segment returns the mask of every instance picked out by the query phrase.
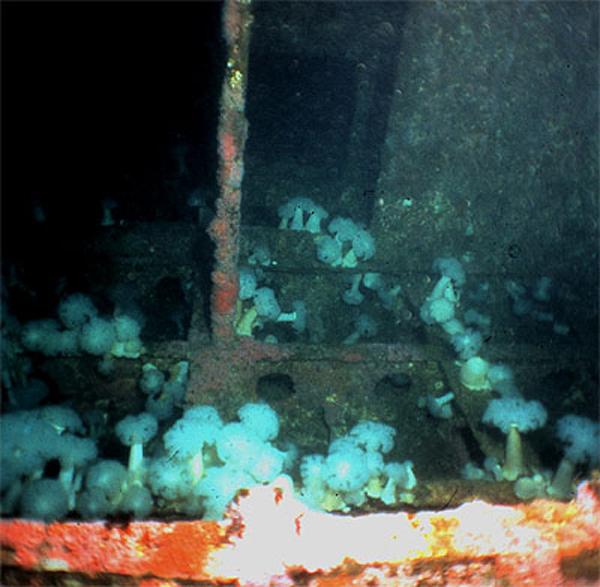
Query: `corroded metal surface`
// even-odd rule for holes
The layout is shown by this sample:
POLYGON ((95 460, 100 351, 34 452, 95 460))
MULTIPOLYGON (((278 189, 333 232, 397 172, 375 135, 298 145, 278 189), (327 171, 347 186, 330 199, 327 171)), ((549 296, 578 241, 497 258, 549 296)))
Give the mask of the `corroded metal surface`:
POLYGON ((223 10, 223 24, 227 48, 227 61, 221 96, 218 138, 220 160, 218 178, 220 194, 217 203, 216 215, 209 227, 209 233, 215 245, 215 263, 212 274, 211 317, 212 331, 215 341, 231 340, 233 336, 233 326, 238 290, 237 264, 239 252, 239 237, 241 188, 244 170, 243 156, 248 124, 244 113, 247 78, 248 54, 252 19, 249 2, 238 2, 231 0, 225 3, 223 10))
POLYGON ((450 510, 407 513, 380 513, 357 517, 340 516, 312 511, 295 499, 284 481, 250 490, 238 498, 223 522, 192 521, 180 522, 134 522, 122 527, 101 523, 43 523, 19 520, 5 520, 0 523, 0 546, 5 574, 15 567, 28 574, 29 584, 39 584, 40 576, 62 573, 77 576, 80 584, 93 583, 99 575, 111 576, 113 584, 164 585, 184 585, 190 581, 207 585, 294 585, 301 581, 311 586, 352 585, 481 585, 502 581, 503 585, 573 586, 596 585, 599 578, 598 558, 600 544, 598 484, 586 482, 580 486, 576 500, 566 503, 539 500, 527 505, 503 506, 474 501, 450 510))

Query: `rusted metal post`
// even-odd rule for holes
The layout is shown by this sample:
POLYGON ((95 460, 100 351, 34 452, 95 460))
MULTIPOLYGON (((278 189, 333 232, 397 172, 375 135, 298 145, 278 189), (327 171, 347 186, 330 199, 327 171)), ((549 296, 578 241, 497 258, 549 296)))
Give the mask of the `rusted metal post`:
POLYGON ((209 228, 209 233, 215 245, 215 264, 212 274, 211 315, 211 328, 214 343, 225 343, 233 339, 238 286, 237 264, 239 253, 239 241, 241 190, 244 168, 243 158, 248 126, 245 114, 245 95, 248 72, 248 55, 252 18, 249 0, 226 0, 223 9, 223 29, 227 47, 226 69, 221 92, 219 125, 218 129, 219 163, 218 180, 220 192, 217 204, 216 215, 209 228))

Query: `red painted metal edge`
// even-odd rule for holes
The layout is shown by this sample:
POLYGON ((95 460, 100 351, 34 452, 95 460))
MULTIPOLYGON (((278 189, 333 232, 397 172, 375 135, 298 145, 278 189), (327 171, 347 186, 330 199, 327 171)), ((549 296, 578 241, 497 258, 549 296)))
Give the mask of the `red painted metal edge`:
POLYGON ((314 587, 336 585, 482 585, 502 581, 501 585, 572 586, 597 585, 600 578, 598 559, 600 552, 600 484, 587 482, 580 485, 576 500, 566 503, 543 500, 516 506, 503 506, 474 501, 443 512, 386 513, 352 517, 310 511, 294 497, 286 480, 247 491, 231 508, 226 521, 132 522, 125 527, 111 526, 102 522, 86 523, 69 522, 49 524, 20 520, 0 521, 0 548, 3 564, 29 571, 70 572, 92 577, 105 573, 135 578, 140 585, 176 585, 181 581, 196 581, 208 584, 265 585, 292 586, 301 580, 314 587))

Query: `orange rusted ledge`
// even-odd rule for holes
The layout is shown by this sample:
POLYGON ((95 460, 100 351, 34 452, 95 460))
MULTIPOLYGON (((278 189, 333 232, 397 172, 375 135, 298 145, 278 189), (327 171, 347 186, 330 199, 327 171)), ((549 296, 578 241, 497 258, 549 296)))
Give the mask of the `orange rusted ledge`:
POLYGON ((491 505, 477 500, 451 510, 415 513, 385 513, 351 517, 310 511, 294 497, 286 479, 249 490, 231 507, 226 521, 134 522, 124 527, 110 526, 102 522, 46 524, 21 520, 0 521, 0 545, 3 563, 29 571, 72 572, 92 577, 102 574, 124 575, 144 586, 175 585, 188 581, 216 584, 291 586, 300 582, 317 587, 359 585, 491 585, 580 586, 598 584, 598 556, 600 552, 600 515, 599 483, 581 483, 575 500, 565 503, 542 500, 516 506, 491 505))

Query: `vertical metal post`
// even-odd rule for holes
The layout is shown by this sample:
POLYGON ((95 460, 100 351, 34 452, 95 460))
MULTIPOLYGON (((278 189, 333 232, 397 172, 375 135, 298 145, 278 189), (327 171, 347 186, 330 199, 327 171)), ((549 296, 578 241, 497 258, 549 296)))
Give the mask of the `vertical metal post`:
POLYGON ((241 188, 244 170, 243 158, 248 126, 245 114, 245 95, 248 73, 248 55, 252 18, 250 0, 226 0, 223 9, 223 29, 227 47, 227 60, 220 101, 220 115, 218 131, 219 161, 218 183, 219 187, 216 215, 209 227, 209 234, 215 245, 215 263, 212 275, 211 312, 211 326, 213 341, 217 344, 233 340, 236 305, 238 294, 238 278, 237 265, 239 253, 239 243, 241 188))

